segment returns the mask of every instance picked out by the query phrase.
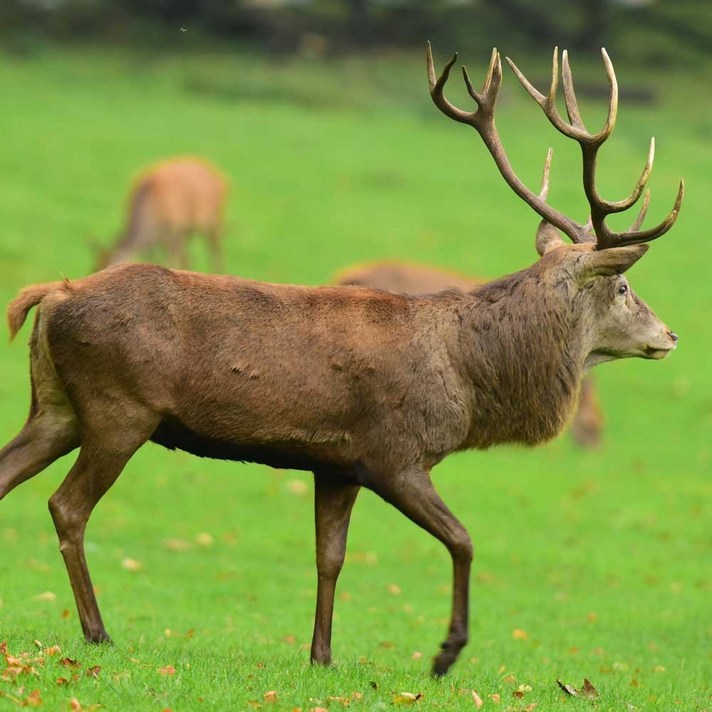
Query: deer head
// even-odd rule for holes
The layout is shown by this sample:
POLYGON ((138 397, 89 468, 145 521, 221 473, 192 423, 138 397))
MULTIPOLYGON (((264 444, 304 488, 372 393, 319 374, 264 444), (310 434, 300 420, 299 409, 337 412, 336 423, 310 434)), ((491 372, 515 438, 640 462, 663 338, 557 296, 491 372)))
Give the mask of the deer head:
POLYGON ((464 66, 463 75, 468 93, 476 103, 476 111, 468 112, 454 106, 444 95, 443 90, 458 54, 452 57, 438 77, 435 71, 431 48, 428 43, 426 58, 430 92, 435 105, 448 117, 471 126, 479 133, 503 177, 513 190, 543 218, 537 233, 536 247, 541 259, 536 271, 552 290, 566 290, 575 317, 580 318, 587 349, 586 367, 611 359, 629 357, 662 358, 677 345, 677 337, 630 288, 624 274, 648 249, 646 244, 667 232, 677 220, 684 192, 684 184, 681 179, 676 200, 670 214, 656 227, 641 229, 649 201, 649 190, 645 195, 640 213, 629 230, 617 233, 607 226, 606 219, 610 214, 622 212, 632 207, 643 194, 653 164, 655 143, 652 138, 646 164, 631 194, 621 201, 609 201, 600 196, 595 181, 598 150, 612 133, 617 116, 618 88, 612 63, 604 48, 602 54, 610 89, 608 117, 603 129, 591 134, 582 121, 575 93, 567 52, 563 51, 561 72, 568 121, 562 118, 555 105, 559 76, 559 51, 554 49, 551 86, 547 95, 540 93, 508 57, 508 63, 521 83, 542 109, 552 125, 564 135, 578 142, 582 152, 584 193, 590 208, 590 220, 582 225, 547 204, 551 151, 547 158, 541 192, 536 194, 521 182, 513 170, 496 129, 494 117, 497 97, 502 81, 502 70, 499 52, 494 48, 482 92, 476 91, 464 66), (559 229, 573 242, 571 246, 562 240, 559 229))

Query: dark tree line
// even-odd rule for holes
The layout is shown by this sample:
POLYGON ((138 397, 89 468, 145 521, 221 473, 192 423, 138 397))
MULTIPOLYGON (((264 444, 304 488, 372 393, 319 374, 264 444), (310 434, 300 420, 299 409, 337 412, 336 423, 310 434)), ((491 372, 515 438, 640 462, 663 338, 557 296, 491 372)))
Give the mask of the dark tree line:
POLYGON ((76 37, 129 39, 136 27, 171 28, 186 24, 210 37, 245 38, 273 49, 289 51, 299 48, 304 36, 323 37, 329 52, 398 45, 421 45, 424 36, 447 46, 490 45, 493 39, 537 46, 565 45, 572 49, 585 50, 614 45, 622 27, 634 25, 676 42, 685 42, 703 52, 712 52, 712 15, 709 0, 513 0, 79 0, 77 0, 0 0, 0 34, 6 37, 22 32, 66 38, 76 37))

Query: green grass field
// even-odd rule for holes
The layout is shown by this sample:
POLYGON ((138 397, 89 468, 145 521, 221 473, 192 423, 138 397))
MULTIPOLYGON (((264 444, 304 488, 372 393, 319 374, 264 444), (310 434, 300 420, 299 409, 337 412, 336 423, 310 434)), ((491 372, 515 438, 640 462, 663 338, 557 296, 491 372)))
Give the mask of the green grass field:
MULTIPOLYGON (((669 211, 680 175, 689 188, 679 222, 630 273, 636 290, 680 336, 680 348, 662 363, 634 361, 603 365, 597 375, 606 416, 605 444, 596 452, 577 451, 566 436, 534 451, 511 448, 452 456, 435 471, 437 488, 468 528, 474 541, 471 642, 446 679, 429 678, 429 661, 444 636, 450 603, 450 561, 442 546, 366 491, 353 514, 348 559, 337 592, 332 669, 310 669, 308 658, 315 590, 310 476, 300 473, 204 460, 147 445, 132 461, 90 521, 85 547, 113 647, 85 646, 46 503, 72 462, 68 456, 0 502, 0 642, 7 641, 8 671, 0 669, 0 708, 41 703, 44 709, 171 710, 380 710, 411 702, 422 709, 475 710, 474 690, 489 710, 712 710, 712 613, 711 538, 712 410, 710 237, 712 218, 712 102, 708 66, 683 75, 618 67, 620 85, 650 87, 658 98, 652 105, 621 102, 619 126, 601 155, 600 181, 603 194, 618 199, 631 189, 643 164, 650 135, 658 141, 650 224, 669 211), (600 693, 596 700, 568 698, 555 681, 580 687, 586 677, 600 693)), ((24 284, 85 275, 93 265, 91 241, 108 242, 119 229, 127 184, 140 166, 175 154, 200 154, 216 162, 232 179, 226 247, 230 272, 273 281, 319 283, 352 262, 389 257, 427 262, 493 277, 531 264, 536 217, 502 182, 474 131, 446 120, 429 103, 421 56, 270 63, 243 55, 178 53, 161 56, 97 49, 42 52, 28 59, 2 56, 0 127, 0 300, 4 305, 24 284)), ((530 185, 537 185, 547 146, 555 146, 550 202, 582 220, 578 150, 557 135, 507 70, 497 121, 516 169, 530 185)), ((8 441, 23 424, 29 401, 27 327, 14 344, 0 347, 0 442, 8 441)), ((535 78, 546 77, 548 58, 515 58, 535 78)), ((588 101, 583 106, 589 128, 604 119, 605 105, 588 101)), ((488 52, 465 58, 476 81, 485 73, 488 52)), ((579 68, 587 80, 606 85, 598 64, 579 68)), ((196 245, 196 265, 206 267, 206 254, 196 245)), ((447 48, 435 48, 439 65, 447 48)))

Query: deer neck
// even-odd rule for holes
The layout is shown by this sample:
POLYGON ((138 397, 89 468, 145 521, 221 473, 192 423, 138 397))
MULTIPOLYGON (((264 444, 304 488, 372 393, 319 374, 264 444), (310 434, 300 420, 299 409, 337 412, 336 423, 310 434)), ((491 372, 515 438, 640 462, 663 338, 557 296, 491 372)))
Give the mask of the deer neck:
POLYGON ((471 427, 465 447, 483 448, 500 443, 518 443, 533 445, 553 438, 565 427, 575 407, 586 358, 582 325, 572 314, 570 302, 530 277, 524 271, 474 291, 461 319, 461 353, 465 356, 462 363, 471 392, 471 427))

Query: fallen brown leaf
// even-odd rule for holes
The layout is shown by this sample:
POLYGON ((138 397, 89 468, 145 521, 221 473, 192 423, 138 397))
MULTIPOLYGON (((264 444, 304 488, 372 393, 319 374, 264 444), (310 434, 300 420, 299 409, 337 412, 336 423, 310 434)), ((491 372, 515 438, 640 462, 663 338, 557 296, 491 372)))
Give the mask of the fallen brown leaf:
POLYGON ((512 637, 516 640, 525 640, 529 637, 528 636, 527 632, 522 629, 515 628, 512 633, 512 637))
POLYGON ((163 541, 163 547, 169 550, 179 552, 184 552, 188 551, 193 547, 190 543, 184 540, 175 538, 170 538, 163 541))
POLYGON ((565 684, 558 680, 557 683, 561 689, 569 695, 575 697, 580 697, 586 699, 595 699, 599 697, 599 693, 587 678, 585 678, 582 687, 578 690, 571 685, 565 684))
POLYGON ((588 699, 595 699, 599 697, 599 693, 592 684, 586 677, 582 687, 579 691, 579 694, 584 697, 588 699))
POLYGON ((567 684, 563 683, 559 680, 556 680, 558 685, 563 691, 569 695, 574 697, 578 696, 578 692, 574 687, 567 684))
POLYGON ((101 670, 101 666, 95 665, 85 670, 85 674, 87 677, 91 677, 98 678, 101 670))
POLYGON ((513 696, 519 699, 523 698, 526 694, 532 690, 531 686, 523 684, 520 684, 517 689, 512 692, 513 696))
POLYGON ((77 698, 71 698, 70 703, 70 709, 74 712, 91 712, 98 709, 103 706, 99 704, 91 704, 87 706, 82 705, 77 698))
POLYGON ((64 657, 59 661, 61 665, 73 669, 77 669, 81 667, 80 663, 76 660, 68 657, 64 657))
POLYGON ((34 600, 41 601, 51 602, 56 600, 56 594, 50 591, 46 591, 41 593, 34 596, 34 600))
POLYGON ((420 701, 423 697, 423 693, 418 693, 416 694, 408 692, 401 692, 393 695, 393 699, 392 700, 394 705, 410 705, 420 701))
POLYGON ((345 707, 349 707, 352 701, 351 697, 335 696, 329 696, 328 699, 331 702, 336 702, 340 704, 345 707))
POLYGON ((205 532, 201 532, 196 535, 195 540, 198 545, 205 548, 211 547, 214 543, 214 539, 212 535, 205 532))
POLYGON ((471 693, 473 701, 474 704, 476 709, 481 709, 484 703, 483 701, 475 690, 472 690, 471 693))
POLYGON ((31 692, 25 700, 23 700, 23 706, 32 707, 38 707, 42 705, 42 700, 40 690, 35 689, 31 692))
POLYGON ((167 665, 167 666, 162 667, 159 669, 159 673, 164 676, 169 675, 174 675, 176 671, 175 667, 171 665, 167 665))
POLYGON ((296 479, 291 479, 286 484, 286 489, 292 494, 299 496, 303 496, 309 493, 309 485, 305 481, 296 479))
POLYGON ((271 690, 264 693, 263 698, 266 703, 276 703, 279 697, 278 692, 274 690, 271 690))

